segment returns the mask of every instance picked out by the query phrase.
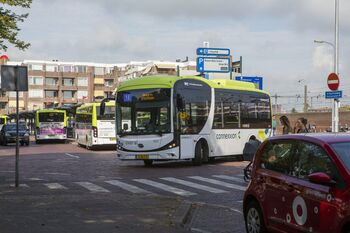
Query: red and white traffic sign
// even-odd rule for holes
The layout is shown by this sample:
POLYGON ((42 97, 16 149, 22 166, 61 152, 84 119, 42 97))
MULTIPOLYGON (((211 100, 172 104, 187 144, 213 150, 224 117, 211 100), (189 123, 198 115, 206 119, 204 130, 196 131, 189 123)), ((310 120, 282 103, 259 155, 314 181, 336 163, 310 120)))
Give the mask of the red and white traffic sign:
POLYGON ((327 83, 330 90, 334 91, 338 90, 339 84, 340 83, 338 75, 336 73, 332 73, 328 76, 327 83))

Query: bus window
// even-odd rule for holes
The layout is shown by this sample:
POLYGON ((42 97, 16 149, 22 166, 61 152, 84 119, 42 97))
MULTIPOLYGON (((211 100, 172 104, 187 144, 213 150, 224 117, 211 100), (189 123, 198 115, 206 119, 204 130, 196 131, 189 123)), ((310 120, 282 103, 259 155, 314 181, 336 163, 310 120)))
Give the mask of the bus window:
POLYGON ((207 120, 209 114, 211 99, 211 91, 210 87, 206 84, 200 81, 196 80, 182 80, 177 82, 176 83, 174 89, 174 95, 176 99, 175 103, 177 103, 176 110, 177 113, 176 116, 177 117, 175 122, 177 130, 184 134, 196 134, 200 132, 204 126, 207 120))

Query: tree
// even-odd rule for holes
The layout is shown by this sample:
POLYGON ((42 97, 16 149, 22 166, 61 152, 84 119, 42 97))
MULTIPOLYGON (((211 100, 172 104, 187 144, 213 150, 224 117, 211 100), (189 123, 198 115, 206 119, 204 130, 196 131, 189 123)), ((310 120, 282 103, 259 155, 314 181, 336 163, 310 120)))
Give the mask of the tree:
POLYGON ((18 26, 17 27, 18 22, 23 22, 28 17, 28 13, 24 14, 18 14, 14 13, 13 8, 15 7, 30 8, 30 4, 32 3, 32 0, 0 0, 1 5, 0 8, 0 51, 7 51, 8 46, 5 44, 6 42, 12 44, 19 49, 23 50, 27 49, 31 44, 24 41, 18 39, 18 33, 20 30, 18 26), (9 9, 5 8, 6 4, 9 9))
POLYGON ((293 107, 291 111, 293 113, 297 113, 297 110, 293 107))

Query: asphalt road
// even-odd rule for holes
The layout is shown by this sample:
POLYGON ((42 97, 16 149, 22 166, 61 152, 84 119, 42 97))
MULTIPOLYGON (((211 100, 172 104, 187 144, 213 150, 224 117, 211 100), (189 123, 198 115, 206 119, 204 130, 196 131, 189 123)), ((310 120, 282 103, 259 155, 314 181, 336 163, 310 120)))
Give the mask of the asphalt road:
MULTIPOLYGON (((112 195, 123 195, 130 198, 125 201, 132 201, 144 196, 152 195, 161 197, 172 198, 171 200, 208 204, 216 208, 204 210, 197 216, 197 226, 192 227, 193 232, 244 232, 241 213, 242 209, 242 198, 247 185, 243 180, 242 170, 246 163, 227 159, 218 159, 213 163, 195 167, 188 161, 164 162, 156 163, 151 167, 144 167, 142 161, 124 162, 116 159, 115 152, 110 150, 89 151, 74 144, 38 144, 32 143, 29 147, 24 146, 20 148, 20 182, 23 192, 37 193, 49 197, 53 195, 57 197, 71 195, 75 198, 81 196, 87 202, 99 201, 91 197, 98 195, 112 195), (223 210, 228 210, 236 214, 230 218, 233 229, 224 229, 225 225, 212 222, 210 229, 204 229, 210 220, 214 219, 213 212, 218 217, 223 210), (220 226, 224 228, 219 230, 220 226)), ((14 175, 15 161, 14 157, 15 149, 14 144, 6 147, 0 146, 0 196, 8 194, 8 187, 14 183, 14 175)), ((106 211, 106 206, 102 211, 106 211)))

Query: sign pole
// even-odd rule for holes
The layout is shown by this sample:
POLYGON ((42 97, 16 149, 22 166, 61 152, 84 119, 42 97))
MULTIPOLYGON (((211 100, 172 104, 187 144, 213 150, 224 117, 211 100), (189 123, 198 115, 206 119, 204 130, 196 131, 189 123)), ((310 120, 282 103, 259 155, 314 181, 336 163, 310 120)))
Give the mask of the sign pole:
POLYGON ((18 188, 19 186, 19 93, 18 88, 18 68, 17 66, 16 73, 16 146, 15 165, 15 187, 18 188))
MULTIPOLYGON (((334 66, 335 70, 334 70, 337 75, 339 75, 339 28, 339 0, 335 0, 335 35, 334 62, 334 66)), ((339 108, 338 110, 339 104, 339 100, 337 99, 333 99, 333 104, 332 108, 333 116, 332 132, 338 132, 339 130, 339 125, 338 127, 339 121, 339 108)))

